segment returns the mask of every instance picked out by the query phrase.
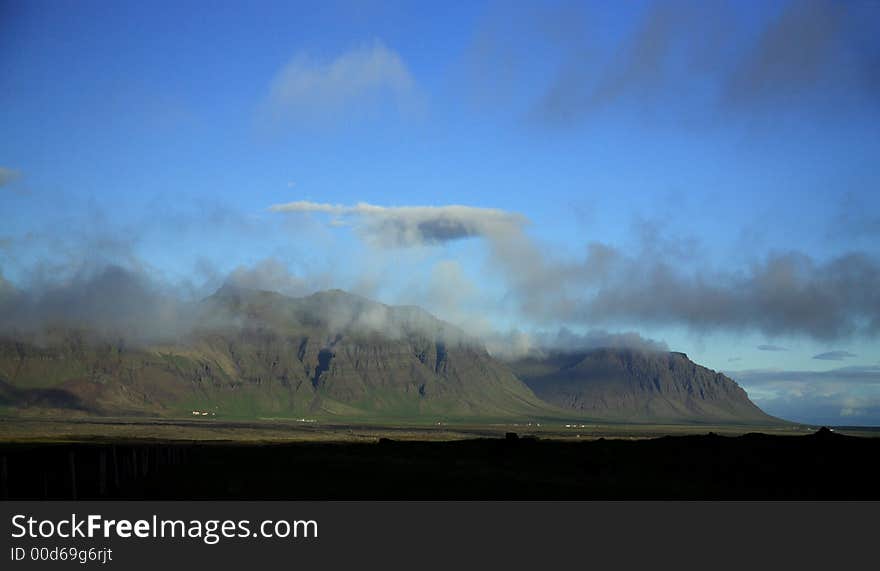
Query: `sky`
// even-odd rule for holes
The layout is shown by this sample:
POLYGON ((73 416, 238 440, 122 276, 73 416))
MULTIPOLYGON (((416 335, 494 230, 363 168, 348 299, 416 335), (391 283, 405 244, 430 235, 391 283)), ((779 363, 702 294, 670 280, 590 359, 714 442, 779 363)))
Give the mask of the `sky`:
POLYGON ((806 423, 880 424, 880 37, 880 2, 874 0, 773 2, 670 1, 662 2, 125 2, 0 0, 0 297, 5 292, 103 291, 109 268, 123 269, 160 292, 197 299, 229 281, 295 295, 337 286, 387 303, 417 304, 479 336, 499 355, 562 342, 643 344, 676 350, 737 380, 766 411, 806 423))

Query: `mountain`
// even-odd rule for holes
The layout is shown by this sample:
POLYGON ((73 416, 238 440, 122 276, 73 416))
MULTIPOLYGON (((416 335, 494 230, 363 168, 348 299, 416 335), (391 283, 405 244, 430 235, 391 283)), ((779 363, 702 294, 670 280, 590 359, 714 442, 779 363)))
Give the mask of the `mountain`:
POLYGON ((193 410, 223 417, 310 417, 328 415, 365 418, 460 417, 516 417, 544 415, 549 410, 507 367, 491 357, 480 343, 417 307, 391 307, 335 289, 296 299, 275 293, 226 286, 199 304, 191 331, 172 341, 130 345, 124 338, 112 339, 80 330, 59 327, 36 338, 0 338, 0 408, 19 410, 124 415, 190 415, 193 410))
POLYGON ((186 312, 187 328, 175 320, 174 336, 161 341, 59 325, 39 333, 0 336, 0 412, 32 414, 183 416, 194 414, 227 418, 294 418, 407 419, 480 418, 578 418, 633 422, 714 422, 765 423, 775 421, 755 406, 737 384, 725 376, 695 364, 682 354, 606 348, 578 353, 550 353, 505 363, 491 356, 480 342, 415 306, 389 306, 335 289, 299 298, 227 285, 186 312))
POLYGON ((732 379, 693 362, 683 353, 604 348, 572 353, 551 353, 519 359, 510 363, 511 369, 544 401, 587 417, 626 422, 697 422, 774 423, 779 421, 767 415, 750 401, 745 391, 732 379))

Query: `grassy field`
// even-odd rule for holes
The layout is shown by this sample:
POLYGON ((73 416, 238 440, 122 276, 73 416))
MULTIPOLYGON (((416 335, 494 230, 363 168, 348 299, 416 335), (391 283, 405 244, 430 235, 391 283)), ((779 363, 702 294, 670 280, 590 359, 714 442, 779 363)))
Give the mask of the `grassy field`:
MULTIPOLYGON (((260 419, 249 421, 234 421, 211 418, 192 418, 188 419, 87 417, 76 418, 54 417, 0 418, 0 442, 67 442, 149 440, 176 441, 304 442, 344 442, 375 441, 379 439, 439 441, 502 437, 513 431, 520 436, 554 440, 642 439, 673 435, 685 435, 714 433, 729 436, 758 432, 777 435, 804 435, 815 431, 819 427, 795 424, 780 426, 691 424, 687 425, 586 423, 582 421, 567 422, 556 419, 540 422, 489 421, 478 423, 471 421, 442 421, 415 423, 411 421, 389 422, 272 419, 260 419)), ((880 436, 880 429, 862 428, 838 428, 837 432, 857 436, 880 436)))

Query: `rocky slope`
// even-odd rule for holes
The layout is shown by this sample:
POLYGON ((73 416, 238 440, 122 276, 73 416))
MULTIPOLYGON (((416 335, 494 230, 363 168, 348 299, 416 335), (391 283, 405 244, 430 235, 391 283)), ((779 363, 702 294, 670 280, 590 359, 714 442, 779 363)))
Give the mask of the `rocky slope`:
POLYGON ((576 353, 551 353, 510 362, 512 369, 542 400, 590 418, 632 422, 711 422, 771 423, 779 422, 759 409, 736 382, 721 374, 694 363, 683 353, 650 352, 624 349, 597 349, 576 353))

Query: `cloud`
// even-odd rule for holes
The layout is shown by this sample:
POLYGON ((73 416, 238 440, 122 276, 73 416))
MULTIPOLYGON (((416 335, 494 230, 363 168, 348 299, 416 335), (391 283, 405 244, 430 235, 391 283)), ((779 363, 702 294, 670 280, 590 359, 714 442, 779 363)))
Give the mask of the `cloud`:
POLYGON ((15 181, 19 179, 21 175, 19 171, 5 167, 0 166, 0 188, 15 181))
POLYGON ((488 269, 500 277, 507 291, 495 310, 515 314, 536 326, 615 327, 683 326, 698 334, 716 331, 758 332, 771 337, 794 335, 827 341, 862 336, 876 336, 880 331, 880 261, 866 253, 850 252, 822 261, 797 251, 771 253, 745 267, 719 268, 699 255, 699 244, 692 240, 669 239, 656 225, 638 225, 639 243, 629 252, 601 242, 588 243, 580 259, 556 255, 556 248, 538 242, 525 233, 527 219, 520 214, 502 210, 461 206, 417 206, 383 207, 364 203, 348 206, 303 201, 271 206, 274 212, 327 215, 337 224, 351 225, 360 237, 376 247, 397 247, 438 244, 476 236, 485 240, 489 249, 488 269))
POLYGON ((290 296, 302 296, 315 290, 314 285, 307 280, 293 274, 286 265, 276 259, 265 259, 251 266, 240 265, 233 270, 226 279, 225 283, 231 286, 241 288, 276 292, 290 296))
MULTIPOLYGON (((644 102, 646 94, 656 99, 664 89, 676 89, 670 76, 673 58, 677 49, 705 52, 708 38, 705 32, 716 28, 720 13, 719 6, 709 3, 655 2, 650 7, 646 15, 624 41, 607 58, 608 64, 599 67, 594 57, 579 57, 562 66, 554 80, 538 100, 533 114, 548 123, 559 124, 579 118, 599 108, 626 99, 644 102)), ((584 20, 582 26, 590 27, 590 20, 584 20)))
POLYGON ((767 10, 742 10, 738 3, 724 0, 656 0, 632 18, 623 19, 608 6, 598 4, 574 8, 565 3, 531 7, 518 14, 508 6, 490 13, 476 37, 470 55, 476 89, 491 106, 511 99, 511 86, 528 84, 526 101, 512 101, 529 109, 526 115, 544 125, 569 127, 608 107, 624 104, 658 118, 675 114, 712 119, 722 112, 751 112, 768 105, 774 110, 790 111, 800 103, 839 105, 841 101, 859 98, 874 104, 880 89, 876 72, 880 56, 874 38, 880 15, 871 2, 836 2, 832 0, 792 0, 767 10), (535 53, 522 52, 521 43, 528 45, 535 53), (609 30, 623 29, 617 40, 609 30))
MULTIPOLYGON (((243 327, 253 316, 240 314, 230 315, 202 303, 207 292, 162 279, 147 267, 112 265, 81 267, 68 277, 51 276, 46 282, 35 280, 24 289, 15 288, 0 275, 0 336, 42 343, 70 339, 70 333, 81 334, 85 340, 138 346, 159 343, 186 342, 190 335, 206 328, 221 327, 243 327)), ((390 306, 335 289, 316 292, 311 283, 294 275, 279 260, 267 259, 250 266, 239 266, 226 277, 219 292, 236 294, 243 290, 269 290, 306 301, 298 310, 307 312, 306 323, 324 323, 332 333, 355 332, 379 332, 388 337, 397 338, 414 333, 455 343, 474 343, 475 339, 454 326, 439 321, 423 309, 413 306, 390 306)))
POLYGON ((563 326, 553 337, 546 336, 540 337, 542 346, 556 350, 571 352, 599 348, 624 348, 645 351, 668 351, 669 349, 665 342, 649 339, 635 332, 611 333, 604 330, 592 330, 582 334, 578 334, 563 326))
POLYGON ((849 384, 880 385, 880 366, 870 366, 850 366, 824 371, 796 371, 769 369, 759 369, 739 371, 732 373, 740 377, 749 379, 750 384, 756 385, 771 384, 786 384, 796 385, 800 383, 816 383, 834 381, 840 381, 849 384))
POLYGON ((842 196, 837 207, 837 212, 830 218, 826 235, 831 239, 840 239, 851 242, 855 240, 862 240, 874 244, 880 235, 880 214, 875 206, 866 195, 850 191, 842 196))
POLYGON ((737 66, 728 81, 726 96, 729 101, 740 104, 755 100, 803 94, 828 85, 836 76, 832 63, 843 55, 844 43, 852 29, 846 20, 846 4, 827 0, 796 0, 788 3, 777 18, 763 29, 757 40, 737 66))
POLYGON ((100 339, 124 339, 132 343, 150 342, 174 339, 188 331, 192 323, 194 305, 186 301, 183 290, 158 282, 146 268, 107 265, 99 267, 83 266, 67 277, 51 276, 47 281, 35 280, 25 290, 9 287, 0 288, 0 334, 43 336, 59 329, 74 329, 100 339))
POLYGON ((298 54, 283 67, 272 80, 264 108, 268 119, 277 123, 308 123, 330 121, 388 104, 401 111, 412 104, 417 84, 400 55, 377 40, 371 44, 361 46, 344 53, 329 61, 316 60, 303 53, 298 54))
POLYGON ((270 206, 270 211, 294 214, 328 214, 333 216, 331 223, 335 225, 350 224, 365 238, 373 244, 383 247, 402 247, 438 244, 471 237, 499 237, 519 232, 527 221, 523 216, 502 210, 455 205, 441 206, 417 206, 385 207, 362 203, 351 206, 336 205, 303 201, 270 206))
POLYGON ((761 345, 757 346, 757 349, 762 351, 779 352, 784 351, 788 351, 787 347, 783 347, 775 345, 765 344, 767 345, 761 345))
POLYGON ((837 350, 818 354, 812 357, 813 359, 824 360, 837 360, 837 361, 858 356, 846 351, 837 350))
POLYGON ((504 359, 514 359, 530 356, 536 356, 551 352, 574 353, 603 348, 627 349, 644 352, 666 352, 670 349, 664 342, 644 337, 637 332, 629 331, 616 333, 598 329, 591 330, 577 334, 564 326, 555 332, 540 332, 526 333, 516 329, 505 334, 488 335, 486 343, 491 354, 504 359))
POLYGON ((844 367, 827 371, 795 371, 761 370, 732 371, 726 372, 744 387, 752 399, 768 413, 795 421, 818 424, 850 424, 877 425, 880 421, 880 367, 876 366, 861 367, 844 367))
POLYGON ((479 286, 470 279, 459 262, 453 259, 441 259, 433 264, 427 276, 413 275, 412 280, 403 287, 403 291, 399 295, 401 303, 419 306, 426 309, 448 321, 453 322, 472 333, 492 331, 490 316, 479 309, 486 306, 481 297, 479 286))
MULTIPOLYGON (((678 261, 675 252, 656 251, 649 245, 636 255, 628 255, 608 245, 592 244, 581 264, 566 263, 539 268, 544 274, 540 279, 541 288, 529 287, 528 275, 517 278, 525 285, 517 290, 522 308, 540 318, 590 324, 620 322, 641 325, 683 325, 698 333, 716 330, 755 331, 772 336, 791 334, 826 340, 860 335, 875 336, 880 330, 880 263, 868 255, 856 253, 847 254, 822 262, 798 252, 772 254, 744 269, 730 270, 716 269, 704 261, 678 261)), ((515 260, 509 260, 511 274, 518 269, 515 260)), ((531 269, 520 265, 518 271, 526 273, 531 269)))

